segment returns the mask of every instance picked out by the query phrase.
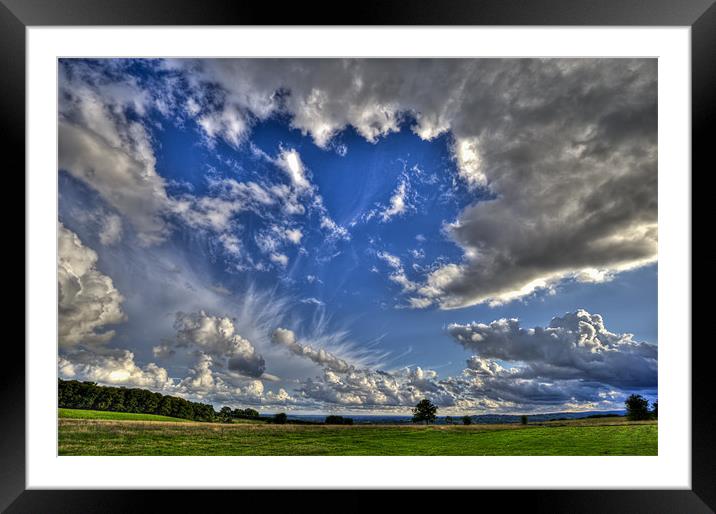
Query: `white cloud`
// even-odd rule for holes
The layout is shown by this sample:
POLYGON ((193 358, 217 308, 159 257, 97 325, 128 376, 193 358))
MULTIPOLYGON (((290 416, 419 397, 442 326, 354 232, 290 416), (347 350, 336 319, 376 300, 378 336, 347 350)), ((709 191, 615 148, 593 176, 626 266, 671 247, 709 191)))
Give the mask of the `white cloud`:
POLYGON ((307 297, 309 298, 304 298, 299 301, 302 303, 309 304, 317 306, 323 306, 326 304, 325 303, 318 299, 314 297, 307 297))
POLYGON ((389 279, 393 282, 401 286, 402 292, 408 292, 413 291, 419 287, 419 285, 408 278, 406 274, 400 258, 387 252, 382 251, 377 253, 378 257, 386 262, 394 271, 389 275, 389 279))
POLYGON ((60 347, 64 347, 79 344, 104 344, 115 336, 115 332, 105 327, 125 321, 125 316, 121 306, 124 298, 114 286, 111 278, 98 271, 96 267, 98 257, 95 251, 85 246, 76 234, 59 224, 58 229, 58 307, 59 321, 58 326, 60 347))
POLYGON ((271 261, 278 265, 282 267, 286 267, 288 264, 288 258, 285 254, 279 253, 271 253, 269 257, 271 261))
POLYGON ((228 369, 252 377, 260 377, 265 369, 265 360, 256 350, 251 342, 235 332, 234 321, 228 317, 213 316, 202 311, 192 313, 177 312, 174 326, 176 330, 177 344, 181 346, 195 347, 208 356, 225 359, 228 369))
POLYGON ((328 233, 328 237, 333 240, 350 240, 350 235, 347 229, 343 227, 338 225, 336 222, 326 215, 321 218, 320 224, 321 228, 325 229, 328 233))
POLYGON ((423 249, 411 249, 410 252, 411 256, 415 259, 421 259, 425 258, 425 253, 423 249))
POLYGON ((406 192, 407 186, 405 181, 402 181, 397 187, 390 199, 390 205, 388 206, 380 212, 381 219, 384 223, 396 216, 403 214, 406 210, 406 192))
POLYGON ((249 125, 245 117, 239 110, 232 106, 228 106, 222 111, 204 114, 197 119, 197 123, 203 130, 210 141, 220 136, 232 146, 237 149, 249 131, 249 125))
POLYGON ((300 229, 286 229, 284 233, 287 240, 296 245, 300 244, 303 234, 300 229))
POLYGON ((66 356, 58 356, 58 367, 60 376, 66 379, 74 379, 92 381, 110 385, 118 385, 148 388, 155 390, 171 390, 175 384, 169 377, 167 371, 151 362, 142 368, 135 363, 133 353, 126 350, 116 350, 103 354, 88 352, 79 352, 66 356))
POLYGON ((286 173, 295 189, 300 192, 306 191, 310 190, 312 186, 306 176, 306 171, 300 156, 296 150, 292 149, 282 149, 278 156, 274 162, 286 173))
POLYGON ((126 216, 138 232, 140 241, 146 244, 154 244, 166 238, 168 228, 162 217, 168 205, 164 181, 155 171, 155 160, 149 134, 139 122, 133 121, 126 114, 131 110, 143 115, 149 104, 148 95, 132 80, 116 82, 103 78, 88 68, 79 65, 73 67, 71 75, 64 66, 60 68, 60 106, 58 132, 58 147, 59 168, 65 170, 98 192, 107 203, 126 216))
POLYGON ((344 373, 354 368, 346 361, 322 348, 316 349, 310 346, 299 343, 297 340, 294 332, 288 329, 282 328, 277 328, 272 335, 272 342, 287 348, 296 355, 307 358, 327 369, 339 373, 344 373))
POLYGON ((455 141, 453 149, 453 153, 456 159, 458 172, 461 178, 472 188, 479 186, 485 186, 487 183, 487 177, 483 171, 483 164, 480 154, 478 138, 463 138, 455 141))

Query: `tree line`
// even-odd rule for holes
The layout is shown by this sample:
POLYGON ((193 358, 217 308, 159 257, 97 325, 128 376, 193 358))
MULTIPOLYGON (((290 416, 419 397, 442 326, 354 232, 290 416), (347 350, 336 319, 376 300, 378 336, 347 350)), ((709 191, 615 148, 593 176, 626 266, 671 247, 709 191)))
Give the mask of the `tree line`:
POLYGON ((182 398, 152 392, 144 389, 100 386, 93 382, 72 380, 58 380, 58 404, 60 408, 83 409, 118 412, 154 414, 198 421, 214 421, 217 416, 212 405, 189 401, 182 398))
MULTIPOLYGON (((133 413, 154 414, 192 420, 209 422, 213 421, 230 422, 234 419, 255 419, 277 424, 320 424, 320 422, 289 420, 285 413, 278 413, 271 417, 262 417, 257 410, 249 408, 243 409, 223 407, 217 413, 212 405, 190 401, 177 397, 135 388, 100 386, 93 382, 58 379, 58 404, 60 408, 82 409, 133 413)), ((641 395, 631 394, 625 402, 627 418, 631 420, 658 419, 658 402, 655 401, 650 410, 648 401, 641 395)), ((428 400, 423 398, 413 410, 413 422, 429 424, 436 421, 437 406, 428 400)), ((335 415, 328 415, 323 423, 331 425, 353 425, 353 419, 335 415)), ((463 416, 460 421, 467 426, 473 422, 470 416, 463 416)), ((446 416, 446 424, 454 424, 453 417, 446 416)), ((520 422, 527 425, 527 416, 521 416, 520 422)))
MULTIPOLYGON (((261 416, 259 412, 251 408, 240 409, 224 406, 217 413, 212 405, 189 401, 182 398, 154 392, 145 389, 103 386, 88 381, 66 380, 58 379, 58 407, 63 408, 149 414, 154 414, 197 421, 230 423, 235 419, 245 419, 258 420, 276 424, 321 424, 316 422, 297 420, 289 420, 285 413, 278 413, 272 416, 261 416)), ((353 424, 353 420, 342 416, 328 415, 324 424, 353 424)))

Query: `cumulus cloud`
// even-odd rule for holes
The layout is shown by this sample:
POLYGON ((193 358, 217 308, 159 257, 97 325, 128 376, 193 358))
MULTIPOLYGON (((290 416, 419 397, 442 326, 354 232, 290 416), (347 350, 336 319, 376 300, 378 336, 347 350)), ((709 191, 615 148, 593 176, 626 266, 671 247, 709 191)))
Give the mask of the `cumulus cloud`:
POLYGON ((164 180, 155 170, 155 159, 150 136, 142 124, 129 118, 128 112, 144 115, 149 106, 149 97, 134 80, 112 80, 85 66, 80 65, 70 68, 60 67, 60 106, 58 132, 58 148, 59 168, 66 171, 98 192, 114 208, 125 215, 136 229, 141 241, 147 245, 163 241, 169 229, 162 216, 166 211, 168 204, 164 180))
POLYGON ((420 399, 420 393, 405 389, 397 378, 386 372, 363 369, 354 369, 347 373, 340 374, 326 369, 322 377, 310 378, 304 381, 300 389, 301 394, 317 401, 357 408, 361 407, 366 408, 413 405, 420 399))
POLYGON ((258 353, 252 343, 235 332, 234 321, 228 317, 213 316, 201 311, 193 313, 177 312, 174 327, 176 331, 177 343, 181 346, 195 347, 208 357, 220 358, 225 359, 229 370, 234 371, 250 377, 260 377, 263 373, 266 366, 264 358, 258 353))
POLYGON ((73 352, 67 356, 58 356, 58 367, 60 376, 66 379, 86 380, 106 384, 149 388, 155 390, 171 390, 174 386, 174 381, 169 378, 167 371, 154 363, 150 363, 142 367, 136 364, 133 352, 126 350, 114 350, 103 353, 98 353, 86 351, 73 352))
POLYGON ((59 343, 62 348, 78 344, 104 344, 115 336, 115 331, 106 327, 126 320, 121 305, 124 299, 115 287, 111 278, 101 273, 96 267, 98 257, 95 251, 85 246, 75 233, 59 224, 58 229, 58 287, 59 343))
POLYGON ((467 364, 470 369, 485 372, 489 369, 496 375, 501 372, 485 360, 498 360, 521 364, 511 376, 518 378, 553 380, 575 380, 600 383, 616 388, 654 388, 657 384, 657 346, 648 343, 635 341, 632 334, 619 334, 608 331, 601 316, 580 310, 552 319, 548 327, 522 328, 517 319, 500 319, 490 323, 450 324, 447 330, 461 345, 476 354, 467 364))
MULTIPOLYGON (((417 307, 458 308, 480 303, 504 303, 567 279, 605 280, 616 273, 656 261, 657 242, 656 219, 656 59, 505 59, 293 60, 244 60, 174 61, 173 67, 194 73, 196 82, 217 85, 225 92, 225 103, 262 119, 274 112, 287 112, 294 127, 312 136, 317 146, 326 147, 334 135, 349 125, 370 142, 399 129, 402 119, 414 119, 413 132, 426 141, 449 131, 453 141, 452 150, 458 179, 476 193, 474 203, 464 209, 445 231, 465 251, 463 260, 433 272, 409 302, 417 307)), ((396 213, 401 209, 399 200, 393 207, 396 213)))
MULTIPOLYGON (((619 408, 621 400, 631 391, 653 391, 657 384, 657 346, 633 340, 631 334, 616 334, 607 330, 601 317, 581 310, 554 318, 547 328, 521 329, 517 320, 498 320, 488 324, 449 325, 448 332, 464 347, 473 352, 461 374, 441 378, 436 371, 419 367, 408 367, 389 372, 365 367, 352 367, 345 371, 339 371, 324 365, 323 375, 302 381, 299 390, 302 395, 315 401, 359 409, 399 409, 426 397, 448 412, 473 411, 507 412, 610 409, 619 408)), ((296 344, 294 334, 280 329, 274 336, 288 346, 296 344)), ((294 353, 300 354, 303 347, 299 344, 294 353)))

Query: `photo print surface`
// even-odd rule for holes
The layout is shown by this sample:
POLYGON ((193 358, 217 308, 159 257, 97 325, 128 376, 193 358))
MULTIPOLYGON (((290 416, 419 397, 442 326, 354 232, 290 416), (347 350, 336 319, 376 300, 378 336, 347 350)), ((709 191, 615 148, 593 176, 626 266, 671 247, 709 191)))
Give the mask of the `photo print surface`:
POLYGON ((58 298, 59 454, 67 455, 657 455, 657 60, 649 59, 346 59, 61 59, 58 63, 58 298))

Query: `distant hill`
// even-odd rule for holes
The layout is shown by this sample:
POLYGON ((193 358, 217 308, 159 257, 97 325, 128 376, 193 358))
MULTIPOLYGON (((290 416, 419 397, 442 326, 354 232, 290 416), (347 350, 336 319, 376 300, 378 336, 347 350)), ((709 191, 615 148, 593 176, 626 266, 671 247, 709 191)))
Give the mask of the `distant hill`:
MULTIPOLYGON (((565 419, 578 419, 592 417, 619 416, 625 415, 625 410, 607 411, 562 412, 528 415, 528 420, 538 422, 565 419)), ((412 424, 412 417, 404 415, 347 415, 357 424, 412 424)), ((520 423, 520 415, 485 414, 470 416, 473 424, 493 424, 520 423)), ((291 420, 320 422, 324 420, 326 415, 311 415, 289 414, 287 419, 291 420)), ((462 424, 461 416, 453 415, 454 424, 462 424)), ((435 424, 446 424, 444 416, 439 416, 435 424)))

